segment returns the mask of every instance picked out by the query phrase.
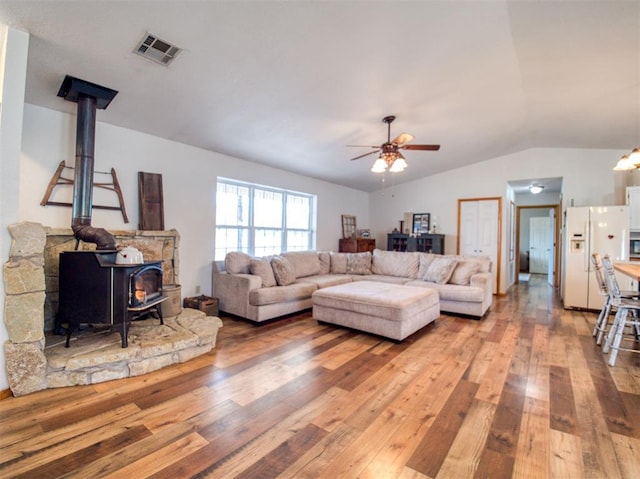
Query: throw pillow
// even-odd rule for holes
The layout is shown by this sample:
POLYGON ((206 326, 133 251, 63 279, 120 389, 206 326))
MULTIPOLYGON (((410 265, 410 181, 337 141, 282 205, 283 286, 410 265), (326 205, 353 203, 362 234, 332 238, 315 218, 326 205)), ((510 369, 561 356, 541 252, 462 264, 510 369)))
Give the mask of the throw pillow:
POLYGON ((480 271, 480 263, 476 261, 470 261, 460 260, 457 264, 449 280, 449 283, 459 285, 470 285, 470 277, 474 274, 480 271))
POLYGON ((225 269, 228 273, 233 274, 250 274, 250 261, 251 257, 247 254, 242 252, 228 252, 225 257, 225 269))
POLYGON ((450 278, 457 264, 458 260, 454 258, 436 257, 431 263, 424 278, 425 281, 441 284, 445 284, 450 278))
POLYGON ((320 272, 319 274, 329 274, 331 270, 331 260, 330 253, 326 251, 322 251, 324 252, 319 252, 320 272))
POLYGON ((360 253, 348 253, 347 259, 346 272, 347 274, 370 275, 371 271, 372 256, 370 252, 362 252, 360 253))
POLYGON ((421 253, 413 252, 408 252, 386 251, 375 249, 373 253, 372 264, 372 273, 374 274, 394 276, 414 279, 418 277, 419 262, 418 255, 421 253))
POLYGON ((347 257, 348 253, 342 253, 330 252, 331 266, 331 273, 336 274, 346 274, 347 262, 347 257))
POLYGON ((294 283, 296 280, 295 270, 291 264, 287 259, 280 256, 276 256, 271 259, 271 264, 276 281, 279 286, 285 286, 294 283))
POLYGON ((436 255, 429 253, 419 253, 419 269, 417 275, 417 279, 424 280, 426 276, 428 269, 436 255))
POLYGON ((250 261, 250 270, 251 274, 256 275, 261 277, 262 283, 262 287, 271 287, 276 286, 277 283, 275 278, 271 264, 268 258, 252 258, 250 261))
POLYGON ((294 252, 290 252, 282 253, 281 256, 289 261, 293 267, 297 278, 300 278, 319 274, 321 268, 318 253, 315 251, 298 251, 294 252))

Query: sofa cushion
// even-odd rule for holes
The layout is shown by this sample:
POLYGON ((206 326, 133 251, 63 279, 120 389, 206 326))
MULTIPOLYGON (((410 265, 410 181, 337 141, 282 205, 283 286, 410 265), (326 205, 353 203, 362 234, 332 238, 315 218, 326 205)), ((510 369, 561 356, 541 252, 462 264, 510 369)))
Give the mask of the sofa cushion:
POLYGON ((479 271, 481 266, 478 261, 464 260, 458 260, 457 264, 448 282, 452 284, 461 285, 469 285, 471 276, 479 271))
POLYGON ((425 275, 422 279, 428 282, 432 282, 441 284, 445 284, 450 279, 457 264, 458 260, 454 258, 441 256, 443 257, 435 257, 429 266, 425 275))
POLYGON ((435 290, 439 293, 440 300, 445 301, 473 302, 480 303, 484 300, 484 289, 480 287, 454 285, 449 283, 447 284, 440 284, 432 282, 427 282, 419 280, 411 280, 404 285, 408 286, 412 286, 428 288, 435 290))
POLYGON ((321 268, 318 253, 314 251, 299 251, 295 252, 290 252, 282 253, 281 256, 289 261, 294 269, 296 278, 299 278, 319 274, 321 268))
POLYGON ((274 304, 303 299, 310 298, 312 294, 318 287, 312 283, 305 283, 301 282, 283 286, 279 286, 268 288, 260 288, 249 291, 249 303, 254 306, 260 306, 274 304))
POLYGON ((323 288, 346 283, 352 282, 352 277, 348 275, 340 274, 328 274, 324 275, 320 275, 310 276, 302 278, 296 280, 296 283, 306 283, 306 282, 315 284, 319 288, 323 288))
POLYGON ((228 273, 233 274, 250 274, 250 261, 251 257, 247 254, 242 252, 228 252, 225 257, 225 269, 228 273))
POLYGON ((372 273, 377 274, 402 277, 416 279, 419 266, 419 253, 413 252, 406 252, 386 251, 375 249, 373 253, 372 262, 372 273))
POLYGON ((293 265, 285 258, 281 256, 274 256, 271 260, 271 264, 276 281, 279 286, 286 286, 294 283, 296 279, 295 271, 293 265))
POLYGON ((320 270, 319 274, 323 275, 325 274, 329 274, 331 270, 331 260, 330 253, 326 251, 322 251, 318 253, 320 265, 320 270))
POLYGON ((358 253, 348 253, 347 257, 346 274, 371 275, 371 264, 372 256, 370 252, 362 252, 358 253))
POLYGON ((379 275, 373 274, 371 275, 353 275, 349 277, 353 280, 353 282, 364 280, 367 281, 381 282, 385 283, 398 284, 404 284, 410 281, 414 281, 411 279, 402 277, 385 275, 379 275))
POLYGON ((460 260, 471 261, 479 263, 479 271, 484 273, 491 272, 491 258, 488 256, 475 256, 461 255, 457 255, 456 258, 460 260))
POLYGON ((262 283, 262 287, 274 287, 277 283, 273 271, 269 258, 251 258, 250 263, 250 273, 254 275, 260 276, 262 283))
POLYGON ((331 268, 331 274, 346 274, 347 264, 347 257, 348 253, 342 253, 330 252, 331 268))

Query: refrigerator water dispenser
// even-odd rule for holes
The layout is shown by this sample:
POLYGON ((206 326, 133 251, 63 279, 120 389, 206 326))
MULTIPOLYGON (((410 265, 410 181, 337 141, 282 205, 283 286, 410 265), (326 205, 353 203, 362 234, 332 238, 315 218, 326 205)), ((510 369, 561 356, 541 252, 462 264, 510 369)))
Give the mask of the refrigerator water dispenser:
POLYGON ((582 235, 583 234, 574 234, 570 242, 570 252, 573 253, 580 254, 584 251, 585 241, 582 235))

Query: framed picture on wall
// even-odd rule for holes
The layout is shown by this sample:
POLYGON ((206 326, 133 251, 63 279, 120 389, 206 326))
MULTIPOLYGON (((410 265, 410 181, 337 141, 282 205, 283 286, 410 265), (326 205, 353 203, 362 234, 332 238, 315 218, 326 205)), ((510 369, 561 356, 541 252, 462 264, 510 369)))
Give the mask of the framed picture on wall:
POLYGON ((430 229, 430 213, 418 213, 413 215, 413 223, 412 234, 418 234, 429 233, 430 229))
POLYGON ((342 223, 342 227, 343 239, 356 239, 356 217, 351 215, 341 215, 342 223))

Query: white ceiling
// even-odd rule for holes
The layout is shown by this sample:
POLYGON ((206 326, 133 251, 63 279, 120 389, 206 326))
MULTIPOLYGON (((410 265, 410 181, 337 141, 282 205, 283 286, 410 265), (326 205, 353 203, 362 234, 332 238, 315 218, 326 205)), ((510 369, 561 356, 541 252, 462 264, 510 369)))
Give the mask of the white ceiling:
POLYGON ((415 136, 414 143, 441 143, 441 151, 406 151, 409 169, 394 176, 398 183, 533 147, 567 147, 629 149, 640 145, 640 1, 467 1, 289 2, 157 1, 0 1, 0 23, 31 32, 26 102, 75 114, 75 105, 55 96, 66 73, 120 91, 107 110, 99 111, 98 120, 366 191, 380 188, 381 176, 369 172, 374 156, 351 162, 350 158, 368 151, 363 148, 348 148, 348 144, 378 145, 387 139, 383 116, 397 115, 390 134, 409 132, 415 136), (184 49, 168 68, 131 53, 147 31, 184 49))

